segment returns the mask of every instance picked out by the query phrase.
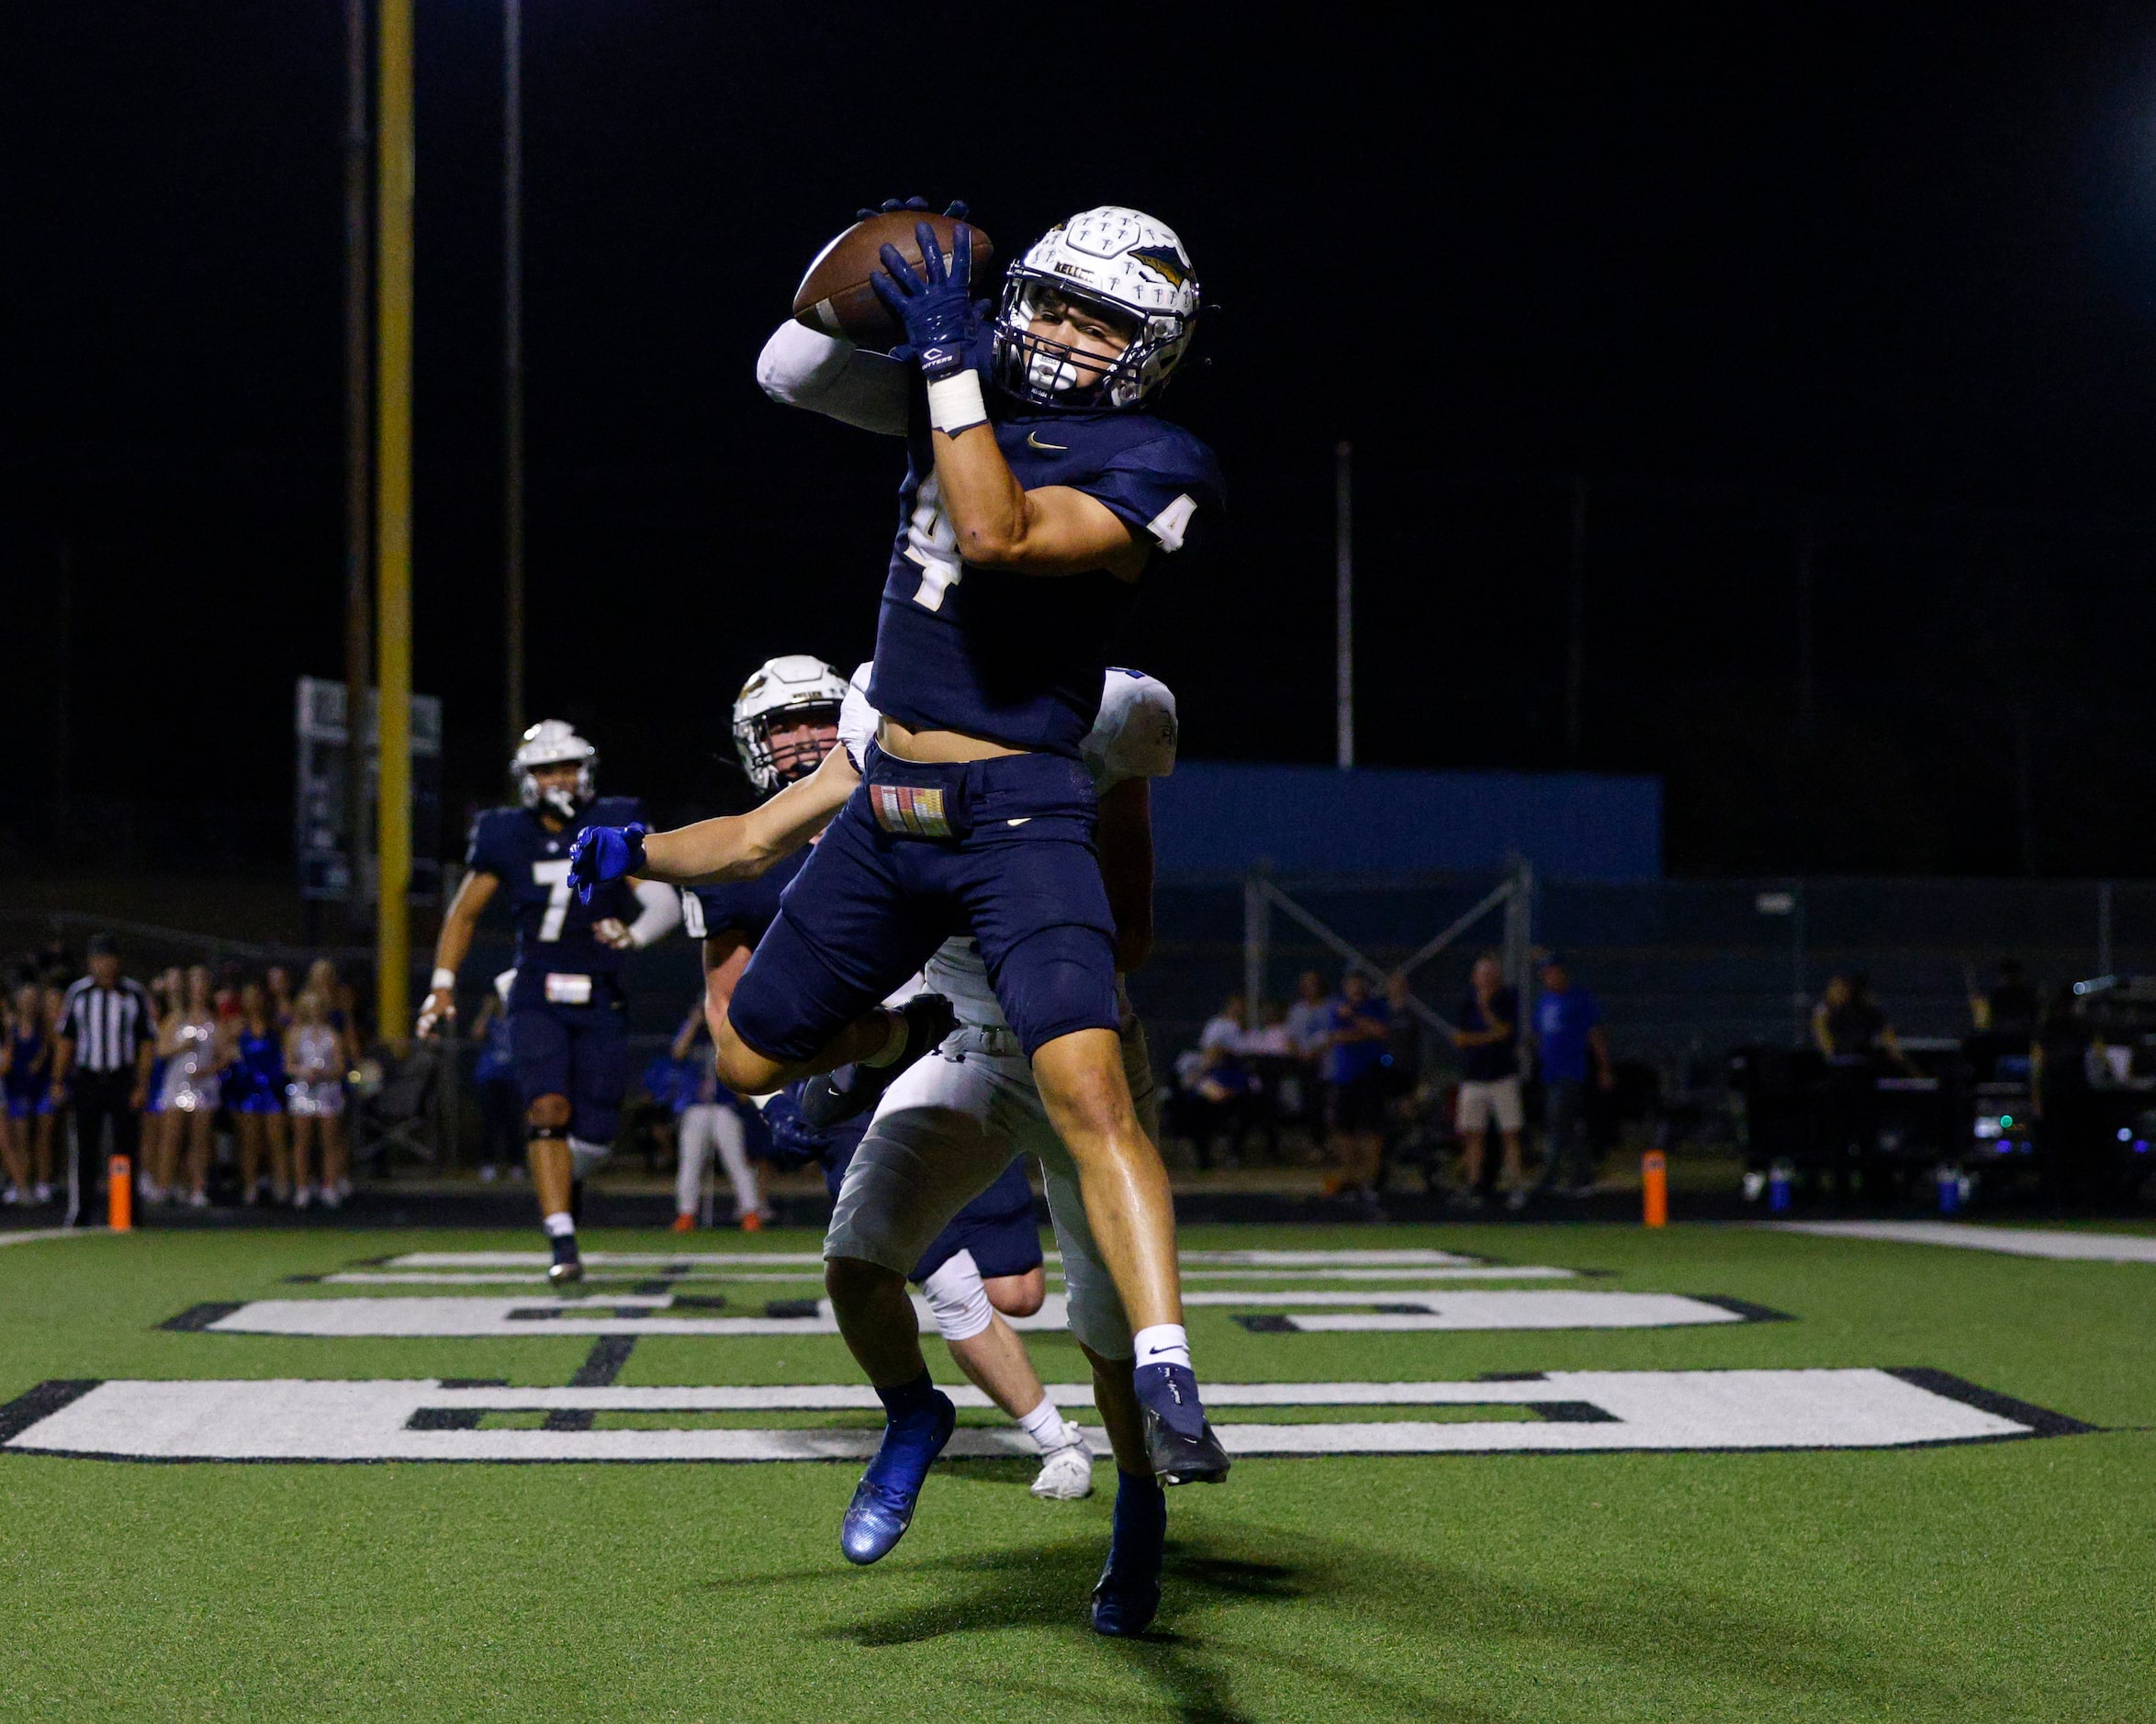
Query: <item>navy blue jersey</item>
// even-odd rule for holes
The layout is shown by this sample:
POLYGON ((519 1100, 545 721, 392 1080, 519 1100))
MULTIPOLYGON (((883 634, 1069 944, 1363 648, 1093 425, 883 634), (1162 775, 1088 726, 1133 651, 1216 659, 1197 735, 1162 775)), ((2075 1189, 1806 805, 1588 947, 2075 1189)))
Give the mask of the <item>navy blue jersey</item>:
MULTIPOLYGON (((967 566, 958 557, 955 533, 939 498, 925 412, 915 407, 898 532, 881 604, 870 700, 878 711, 914 729, 949 729, 1016 747, 1077 757, 1097 714, 1116 629, 1135 597, 1136 587, 1103 570, 1051 577, 967 566)), ((1162 554, 1201 540, 1224 509, 1224 484, 1212 451, 1188 432, 1151 416, 1129 413, 1022 413, 992 389, 987 392, 997 443, 1021 487, 1071 487, 1096 498, 1162 554)))
POLYGON ((515 927, 516 980, 510 998, 512 1009, 545 1001, 547 974, 590 976, 598 991, 616 991, 623 954, 595 939, 590 927, 601 919, 634 920, 641 909, 630 886, 623 879, 596 888, 588 905, 580 901, 568 878, 568 851, 581 824, 619 826, 645 819, 639 800, 631 797, 597 798, 582 813, 578 826, 549 833, 533 809, 500 808, 482 812, 474 822, 467 848, 466 868, 496 876, 515 927))
POLYGON ((779 915, 781 893, 812 853, 807 845, 777 861, 758 879, 683 889, 683 930, 690 938, 701 939, 730 932, 742 933, 753 946, 779 915))

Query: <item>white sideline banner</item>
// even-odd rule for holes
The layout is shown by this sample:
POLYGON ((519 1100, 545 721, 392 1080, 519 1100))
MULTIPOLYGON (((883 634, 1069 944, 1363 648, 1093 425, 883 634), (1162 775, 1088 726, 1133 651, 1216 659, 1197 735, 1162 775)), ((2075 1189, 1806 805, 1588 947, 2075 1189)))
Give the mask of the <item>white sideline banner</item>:
MULTIPOLYGON (((873 1394, 858 1384, 691 1387, 511 1388, 426 1381, 232 1381, 46 1383, 0 1412, 7 1452, 162 1461, 742 1462, 865 1460, 877 1446, 873 1428, 575 1428, 610 1412, 656 1416, 784 1409, 873 1408, 873 1394), (568 1415, 560 1429, 481 1428, 488 1414, 568 1415)), ((1703 1371, 1553 1371, 1526 1381, 1210 1385, 1211 1406, 1449 1406, 1526 1409, 1533 1418, 1239 1424, 1224 1418, 1215 1428, 1237 1457, 1466 1453, 1888 1448, 2064 1435, 2091 1427, 1932 1371, 1840 1369, 1703 1371)), ((956 1458, 1030 1456, 1032 1446, 1018 1430, 960 1428, 946 1453, 956 1458)), ((1054 1385, 1060 1405, 1089 1405, 1086 1385, 1054 1385)), ((960 1405, 986 1405, 977 1390, 952 1390, 960 1405)), ((1103 1432, 1087 1431, 1096 1456, 1109 1453, 1103 1432)))

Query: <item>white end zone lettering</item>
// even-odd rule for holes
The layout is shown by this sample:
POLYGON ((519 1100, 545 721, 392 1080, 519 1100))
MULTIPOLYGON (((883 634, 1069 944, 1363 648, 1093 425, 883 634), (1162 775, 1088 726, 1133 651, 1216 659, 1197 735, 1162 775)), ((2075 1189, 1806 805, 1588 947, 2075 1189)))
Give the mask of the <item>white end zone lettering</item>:
MULTIPOLYGON (((47 1382, 0 1411, 0 1449, 9 1453, 157 1461, 724 1462, 865 1460, 876 1448, 874 1428, 719 1428, 711 1416, 776 1409, 872 1409, 871 1392, 856 1384, 687 1387, 513 1388, 420 1381, 333 1381, 47 1382), (491 1428, 489 1416, 574 1412, 595 1428, 491 1428), (603 1428, 608 1414, 634 1415, 635 1428, 603 1428)), ((1936 1371, 1824 1369, 1546 1373, 1527 1381, 1208 1384, 1207 1400, 1218 1415, 1238 1407, 1365 1406, 1402 1416, 1362 1422, 1240 1423, 1222 1416, 1216 1429, 1230 1453, 1245 1458, 1334 1455, 1876 1449, 2066 1436, 2094 1427, 1936 1371), (1441 1422, 1411 1416, 1415 1407, 1503 1408, 1510 1416, 1441 1422)), ((953 1457, 1018 1456, 1031 1447, 1017 1430, 961 1428, 947 1452, 953 1457)), ((1091 1405, 1089 1384, 1053 1384, 1050 1393, 1065 1407, 1091 1405)), ((960 1405, 986 1405, 978 1390, 952 1389, 960 1405)), ((1102 1432, 1087 1431, 1096 1454, 1108 1453, 1102 1432)))

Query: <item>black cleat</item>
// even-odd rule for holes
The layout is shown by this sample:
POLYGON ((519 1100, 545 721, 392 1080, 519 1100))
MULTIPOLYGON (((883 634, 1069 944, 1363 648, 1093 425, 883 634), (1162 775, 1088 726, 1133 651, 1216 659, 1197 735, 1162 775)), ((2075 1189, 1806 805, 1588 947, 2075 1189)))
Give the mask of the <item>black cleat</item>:
POLYGON ((571 1234, 553 1238, 550 1242, 554 1259, 547 1271, 550 1284, 558 1287, 580 1282, 585 1275, 575 1236, 571 1234))
POLYGON ((1140 1401, 1149 1463, 1162 1485, 1223 1482, 1231 1465, 1205 1416, 1193 1373, 1185 1366, 1152 1364, 1136 1368, 1135 1385, 1140 1401))
POLYGON ((912 998, 899 1010, 908 1033, 905 1047, 898 1058, 886 1065, 872 1067, 858 1063, 810 1079, 804 1085, 798 1106, 803 1120, 811 1126, 825 1130, 868 1111, 905 1069, 939 1046, 957 1027, 955 1010, 948 997, 926 992, 912 998))

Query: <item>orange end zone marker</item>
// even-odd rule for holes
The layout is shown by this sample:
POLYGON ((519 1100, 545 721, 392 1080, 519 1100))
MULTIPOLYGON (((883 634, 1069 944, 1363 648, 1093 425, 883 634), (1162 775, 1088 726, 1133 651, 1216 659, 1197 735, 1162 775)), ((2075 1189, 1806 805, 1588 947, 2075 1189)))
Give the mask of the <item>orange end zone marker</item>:
POLYGON ((1664 1227, 1668 1219, 1668 1187, 1666 1158, 1662 1151, 1651 1150, 1643 1154, 1642 1173, 1644 1224, 1649 1227, 1664 1227))
POLYGON ((131 1165, 129 1157, 116 1154, 110 1158, 108 1175, 108 1222, 113 1232, 132 1231, 131 1205, 132 1192, 131 1165))

